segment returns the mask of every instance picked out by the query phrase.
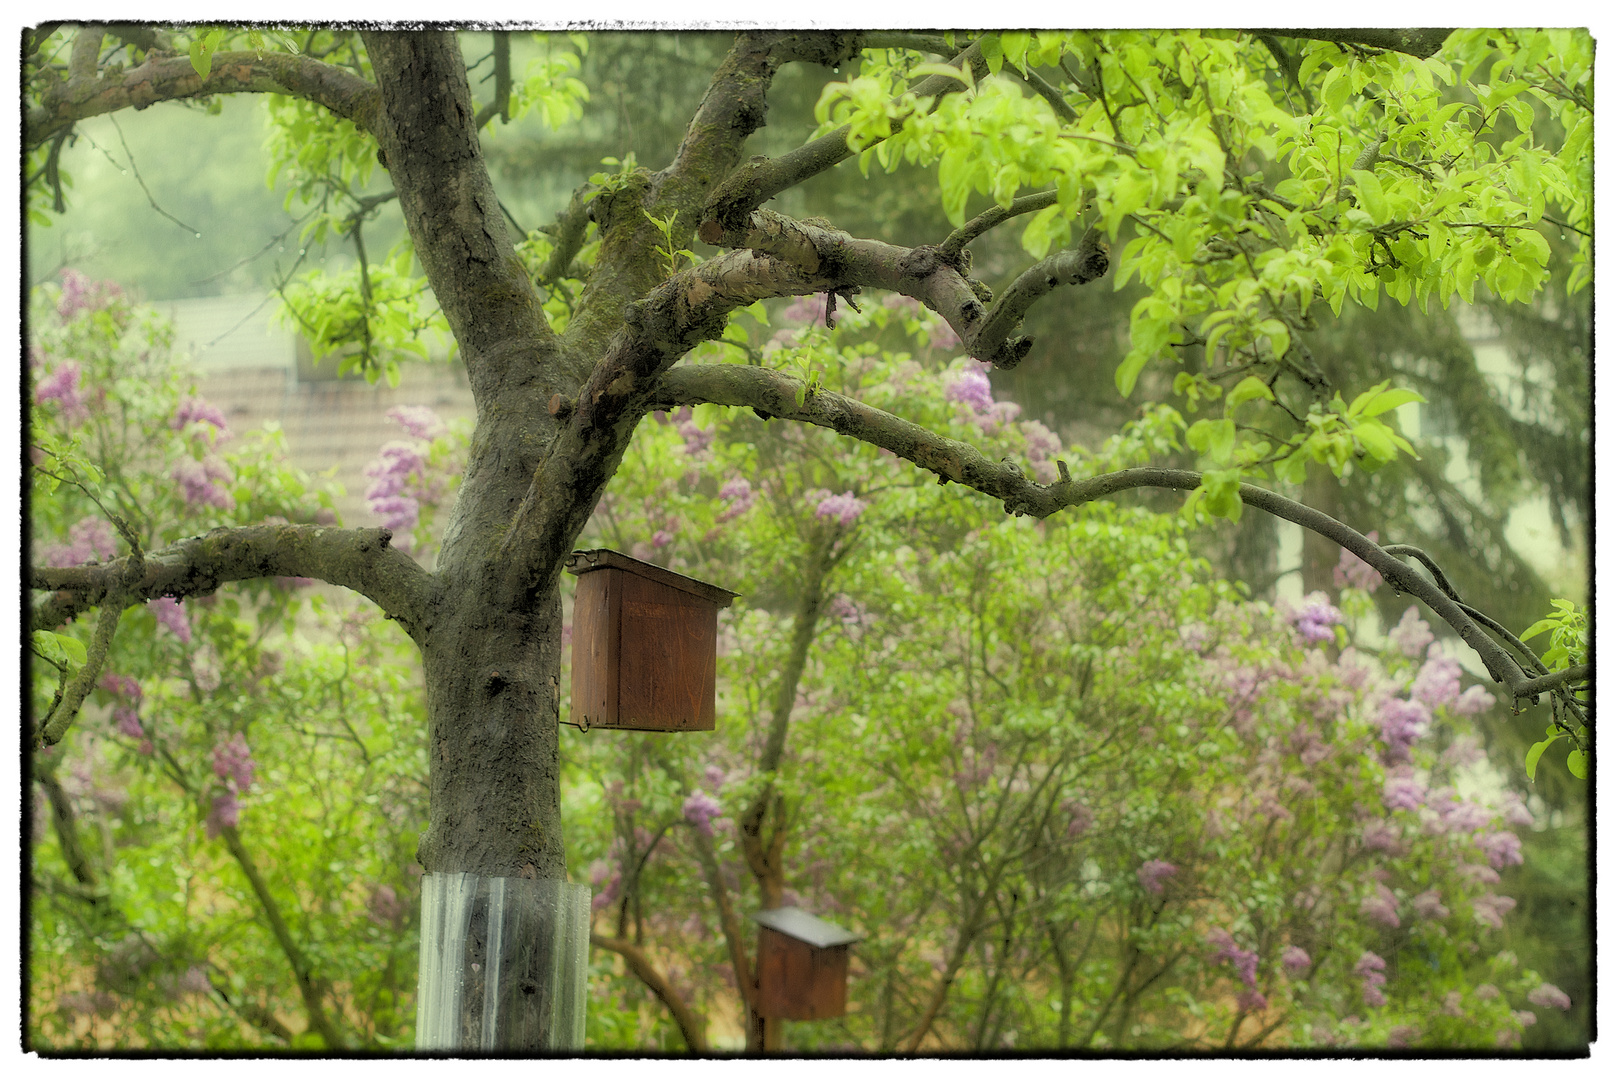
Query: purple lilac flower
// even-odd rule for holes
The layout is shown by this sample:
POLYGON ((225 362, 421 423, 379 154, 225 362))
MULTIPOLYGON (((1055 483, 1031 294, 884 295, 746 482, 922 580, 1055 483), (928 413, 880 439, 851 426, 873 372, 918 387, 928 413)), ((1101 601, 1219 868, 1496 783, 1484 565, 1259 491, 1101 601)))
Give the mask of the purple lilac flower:
POLYGON ((986 413, 993 407, 994 403, 990 381, 982 366, 975 362, 953 380, 948 383, 944 394, 946 401, 965 403, 975 414, 986 413))
POLYGON ((1534 1025, 1537 1021, 1535 1014, 1526 1010, 1515 1010, 1512 1015, 1519 1021, 1521 1025, 1526 1027, 1534 1025))
POLYGON ((654 533, 650 541, 650 546, 655 550, 666 546, 675 540, 675 534, 667 530, 660 529, 654 533))
POLYGON ((228 790, 214 796, 211 808, 205 823, 207 835, 210 839, 217 837, 222 830, 227 827, 233 828, 238 826, 241 806, 235 791, 228 790))
MULTIPOLYGON (((399 495, 368 500, 368 508, 374 513, 383 518, 383 526, 395 534, 408 533, 414 530, 419 519, 419 502, 410 496, 399 495)), ((394 546, 401 546, 401 542, 396 541, 394 546)))
POLYGON ((716 521, 722 523, 730 521, 740 516, 753 506, 756 496, 749 480, 740 476, 726 482, 720 489, 719 494, 722 499, 727 500, 727 505, 716 517, 716 521))
POLYGON ((114 533, 109 525, 100 518, 92 516, 82 519, 69 528, 69 545, 49 547, 42 555, 41 562, 44 566, 60 567, 81 565, 88 562, 112 557, 116 552, 114 533))
POLYGON ((1039 420, 1031 420, 1020 423, 1020 428, 1025 437, 1025 455, 1031 462, 1039 464, 1045 462, 1049 456, 1062 452, 1062 440, 1039 420))
POLYGON ((683 802, 683 815, 685 820, 705 836, 713 836, 711 821, 722 812, 721 802, 703 790, 696 790, 683 802))
MULTIPOLYGON (((1347 586, 1358 588, 1370 592, 1375 591, 1383 579, 1378 571, 1347 549, 1341 549, 1340 559, 1333 573, 1334 586, 1341 589, 1347 586)), ((1377 534, 1375 530, 1367 534, 1369 540, 1377 543, 1377 534)))
POLYGON ((137 703, 142 699, 143 695, 139 682, 133 676, 119 675, 106 671, 98 682, 100 688, 118 697, 131 699, 137 703))
POLYGON ((147 607, 161 624, 173 633, 184 644, 189 644, 193 637, 188 617, 180 602, 170 597, 161 597, 148 601, 147 607))
POLYGON ((960 339, 954 330, 948 323, 941 319, 930 328, 929 343, 934 349, 947 350, 953 349, 960 344, 960 339))
POLYGON ((243 733, 237 732, 231 738, 216 745, 213 751, 213 769, 217 777, 228 782, 236 792, 246 792, 253 783, 255 764, 243 733))
POLYGON ((1465 878, 1481 884, 1492 885, 1500 882, 1500 875, 1488 865, 1475 863, 1466 863, 1458 867, 1458 873, 1465 878))
POLYGON ((892 310, 898 310, 909 314, 915 317, 920 317, 923 309, 921 303, 914 298, 898 293, 888 293, 881 302, 883 307, 892 310))
POLYGON ((1490 709, 1495 703, 1495 698, 1482 685, 1474 684, 1463 691, 1452 705, 1452 712, 1462 716, 1476 715, 1490 709))
POLYGON ((1412 905, 1414 910, 1419 918, 1434 921, 1440 921, 1450 916, 1450 910, 1441 901, 1438 889, 1430 889, 1418 894, 1413 898, 1412 905))
POLYGON ((402 493, 412 476, 421 476, 425 470, 425 460, 416 446, 410 443, 395 440, 384 444, 379 450, 378 457, 365 467, 364 473, 374 481, 367 489, 366 498, 371 501, 402 493))
POLYGON ((1478 999, 1486 1001, 1498 999, 1501 995, 1501 991, 1493 985, 1488 983, 1479 985, 1474 991, 1475 995, 1478 999))
POLYGON ((232 480, 231 473, 221 461, 210 456, 201 461, 188 458, 181 459, 171 471, 171 476, 180 486, 182 498, 189 506, 211 506, 220 509, 230 509, 234 504, 234 499, 222 484, 229 484, 232 480))
POLYGON ((1493 869, 1499 870, 1508 865, 1518 865, 1523 863, 1519 837, 1512 832, 1501 831, 1483 835, 1475 836, 1474 845, 1485 853, 1493 869))
POLYGON ((126 736, 133 738, 140 738, 145 735, 135 707, 126 705, 121 705, 114 708, 112 716, 118 731, 126 736))
POLYGON ((372 889, 367 902, 368 918, 378 926, 399 928, 406 914, 406 907, 391 885, 381 884, 372 889))
POLYGON ((1016 403, 1008 401, 996 401, 987 412, 977 416, 975 423, 983 433, 990 434, 997 429, 1013 422, 1021 415, 1022 407, 1016 403))
POLYGON ((1490 825, 1491 814, 1488 808, 1472 800, 1453 799, 1442 807, 1438 807, 1445 830, 1456 833, 1474 833, 1490 825))
MULTIPOLYGON (((787 307, 783 315, 791 321, 806 323, 813 326, 824 324, 826 318, 827 300, 825 294, 818 293, 799 297, 787 307)), ((835 309, 832 317, 835 322, 838 314, 835 309)))
POLYGON ((1382 738, 1387 747, 1386 760, 1391 763, 1410 761, 1410 747, 1425 733, 1431 717, 1428 708, 1419 701, 1387 697, 1380 706, 1379 711, 1382 738))
POLYGON ((718 790, 723 784, 725 777, 725 772, 718 764, 711 764, 705 767, 705 781, 711 789, 718 790))
POLYGON ((1420 656, 1434 639, 1428 624, 1418 616, 1418 607, 1413 605, 1406 610, 1397 626, 1390 631, 1389 639, 1405 656, 1414 657, 1420 656))
POLYGON ((1516 900, 1511 897, 1489 894, 1472 902, 1476 921, 1493 929, 1501 929, 1503 925, 1503 916, 1516 906, 1516 900))
POLYGON ((1462 995, 1461 991, 1454 990, 1448 992, 1440 1009, 1441 1014, 1454 1017, 1460 1017, 1464 1014, 1461 1005, 1462 995))
POLYGON ((413 439, 431 440, 445 431, 446 426, 435 410, 428 406, 416 405, 394 406, 384 414, 386 418, 400 424, 413 439))
POLYGON ((209 435, 211 439, 228 433, 226 421, 221 411, 206 400, 195 396, 188 396, 182 400, 168 424, 173 430, 182 430, 192 423, 209 425, 216 430, 209 435))
POLYGON ((830 602, 828 606, 828 616, 847 626, 860 624, 862 614, 859 606, 843 594, 838 594, 830 602))
POLYGON ((1370 850, 1388 853, 1400 850, 1400 830, 1398 826, 1387 820, 1380 819, 1369 822, 1363 829, 1362 844, 1370 850))
POLYGON ((1153 859, 1143 863, 1136 872, 1140 885, 1149 893, 1156 896, 1163 895, 1166 880, 1178 872, 1178 867, 1171 863, 1163 860, 1153 859))
POLYGON ((1517 792, 1509 790, 1502 793, 1499 798, 1502 805, 1502 812, 1504 820, 1507 824, 1515 826, 1529 826, 1534 824, 1534 819, 1525 804, 1522 798, 1517 792))
POLYGON ((593 911, 605 909, 613 904, 618 898, 622 882, 622 871, 615 869, 605 883, 604 887, 593 896, 591 904, 593 911))
POLYGON ((1345 621, 1342 613, 1330 603, 1324 593, 1316 591, 1303 598, 1303 607, 1290 619, 1307 644, 1334 640, 1332 627, 1345 621))
MULTIPOLYGON (((852 491, 847 491, 841 495, 826 495, 819 500, 814 514, 818 518, 835 520, 843 527, 851 526, 868 504, 864 501, 855 497, 852 491)), ((819 493, 812 493, 813 498, 819 493)))
POLYGON ((1383 802, 1389 809, 1417 811, 1424 805, 1426 790, 1422 782, 1409 775, 1396 774, 1386 778, 1383 795, 1383 802))
POLYGON ((63 272, 62 290, 57 306, 59 317, 65 322, 70 321, 81 311, 99 309, 115 298, 122 295, 121 288, 112 282, 92 282, 85 274, 69 268, 63 272))
POLYGON ((1372 1007, 1379 1007, 1385 1004, 1386 1000, 1381 988, 1386 982, 1385 970, 1386 964, 1382 957, 1370 952, 1364 952, 1355 966, 1354 973, 1363 980, 1363 999, 1365 1004, 1372 1007))
POLYGON ((1528 999, 1531 1004, 1543 1008, 1551 1008, 1555 1007, 1565 1011, 1569 1010, 1571 1006, 1571 1001, 1567 994, 1553 984, 1543 982, 1539 987, 1529 992, 1528 999))
POLYGON ((1411 697, 1433 709, 1449 705, 1457 699, 1460 691, 1461 664, 1449 657, 1433 655, 1431 649, 1431 654, 1415 676, 1411 689, 1411 697))
POLYGON ((1387 1036, 1387 1045, 1392 1048, 1409 1048, 1414 1040, 1418 1038, 1422 1030, 1413 1025, 1400 1025, 1391 1029, 1387 1036))
POLYGON ((1297 977, 1306 972, 1311 966, 1311 959, 1308 953, 1298 946, 1288 946, 1281 955, 1281 963, 1286 973, 1292 977, 1297 977))
POLYGON ((697 457, 706 453, 715 436, 715 431, 701 427, 692 419, 685 419, 677 426, 677 430, 684 440, 684 452, 690 456, 697 457))
POLYGON ((180 993, 202 994, 211 992, 212 986, 208 978, 206 968, 201 965, 193 964, 177 979, 176 988, 180 993))
POLYGON ((1394 929, 1400 926, 1396 897, 1392 891, 1381 883, 1374 886, 1374 893, 1363 899, 1360 905, 1360 913, 1370 921, 1394 929))
POLYGON ((69 359, 62 361, 50 375, 37 383, 35 390, 35 402, 41 404, 50 399, 58 402, 64 419, 75 423, 84 421, 89 415, 79 384, 81 369, 76 361, 69 359))
POLYGON ((1238 1009, 1245 1011, 1261 1011, 1267 1008, 1268 1000, 1264 995, 1253 989, 1246 989, 1237 998, 1238 1009))

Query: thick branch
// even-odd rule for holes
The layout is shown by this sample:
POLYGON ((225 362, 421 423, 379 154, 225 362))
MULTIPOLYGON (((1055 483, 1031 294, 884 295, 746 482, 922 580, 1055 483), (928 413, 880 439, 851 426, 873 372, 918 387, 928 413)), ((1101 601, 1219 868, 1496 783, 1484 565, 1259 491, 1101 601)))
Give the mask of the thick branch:
POLYGON ((976 356, 989 355, 996 367, 1013 367, 1028 353, 1033 341, 1026 337, 1014 339, 1010 336, 1036 301, 1062 285, 1082 285, 1102 277, 1109 268, 1109 249, 1101 232, 1094 228, 1086 232, 1077 248, 1061 251, 1044 259, 1020 275, 993 305, 978 331, 972 352, 976 356))
POLYGON ((706 1024, 702 1017, 694 1013, 681 996, 641 949, 628 940, 592 932, 590 936, 591 944, 622 956, 633 973, 664 1002, 679 1028, 689 1050, 696 1053, 707 1053, 706 1024))
POLYGON ((1374 49, 1394 51, 1425 59, 1438 52, 1452 32, 1450 28, 1389 29, 1382 28, 1360 29, 1312 28, 1308 29, 1251 29, 1245 32, 1258 36, 1287 37, 1363 46, 1374 49))
POLYGON ((102 607, 85 663, 70 681, 37 737, 38 743, 48 746, 58 743, 78 714, 84 699, 95 684, 107 657, 124 605, 125 594, 120 590, 113 593, 102 607))
POLYGON ((374 133, 381 145, 417 255, 463 353, 476 398, 488 399, 510 368, 528 369, 556 344, 540 300, 512 244, 484 162, 464 63, 453 32, 364 31, 362 35, 382 91, 374 133))
POLYGON ((224 582, 276 576, 312 577, 355 590, 375 602, 418 642, 431 625, 435 589, 431 575, 405 554, 389 546, 392 534, 386 529, 344 529, 307 525, 265 525, 218 529, 186 539, 140 558, 129 556, 103 564, 64 568, 33 567, 29 587, 56 593, 35 612, 36 627, 53 627, 102 602, 117 591, 133 602, 165 596, 180 598, 212 594, 224 582))
MULTIPOLYGON (((1063 508, 1103 498, 1120 491, 1146 486, 1189 491, 1202 485, 1202 474, 1185 470, 1138 468, 1042 486, 1025 478, 1016 464, 991 461, 975 448, 865 404, 820 388, 806 393, 803 381, 783 373, 738 365, 707 365, 674 369, 664 375, 650 405, 661 410, 703 402, 752 408, 767 415, 815 424, 886 449, 930 471, 1001 500, 1007 512, 1043 518, 1063 508)), ((1321 512, 1264 489, 1243 483, 1238 490, 1243 502, 1325 536, 1375 568, 1397 588, 1416 597, 1447 622, 1480 657, 1495 680, 1504 683, 1516 698, 1529 696, 1529 683, 1519 665, 1434 582, 1360 533, 1321 512)))
MULTIPOLYGON (((259 92, 287 94, 314 101, 366 131, 373 131, 381 100, 378 87, 343 68, 304 57, 267 51, 215 53, 208 79, 198 76, 188 57, 150 57, 145 63, 124 72, 71 74, 67 80, 44 84, 39 104, 26 112, 24 148, 31 149, 80 120, 128 108, 142 109, 159 102, 202 97, 224 93, 259 92)), ((100 38, 99 26, 94 33, 80 32, 80 38, 100 38)))
POLYGON ((1055 188, 1014 199, 1008 207, 994 206, 978 215, 950 234, 940 246, 941 252, 947 259, 954 260, 976 238, 1012 217, 1040 210, 1054 204, 1059 196, 1055 188))
MULTIPOLYGON (((848 145, 849 125, 844 126, 776 158, 748 162, 731 174, 710 196, 703 213, 704 222, 717 221, 726 230, 741 228, 750 214, 776 195, 842 162, 854 154, 848 145)), ((936 97, 965 89, 960 81, 941 75, 933 75, 919 81, 907 91, 919 98, 936 97)), ((976 41, 950 61, 956 67, 971 66, 975 78, 983 78, 988 71, 976 41)), ((890 130, 898 131, 903 123, 897 119, 890 130)))

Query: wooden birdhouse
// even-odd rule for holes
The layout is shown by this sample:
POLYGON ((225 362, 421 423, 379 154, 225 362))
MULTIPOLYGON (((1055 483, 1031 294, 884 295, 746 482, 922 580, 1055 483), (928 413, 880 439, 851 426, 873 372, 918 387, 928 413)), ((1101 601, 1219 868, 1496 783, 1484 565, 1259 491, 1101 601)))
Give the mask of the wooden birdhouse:
POLYGON ((754 913, 751 917, 760 927, 757 955, 757 998, 754 1009, 759 1016, 799 1020, 825 1019, 844 1015, 846 1005, 849 946, 860 939, 856 934, 793 906, 754 913))
POLYGON ((602 728, 651 731, 713 731, 715 723, 717 613, 739 594, 606 549, 573 552, 564 566, 578 578, 572 627, 572 721, 583 730, 602 728))

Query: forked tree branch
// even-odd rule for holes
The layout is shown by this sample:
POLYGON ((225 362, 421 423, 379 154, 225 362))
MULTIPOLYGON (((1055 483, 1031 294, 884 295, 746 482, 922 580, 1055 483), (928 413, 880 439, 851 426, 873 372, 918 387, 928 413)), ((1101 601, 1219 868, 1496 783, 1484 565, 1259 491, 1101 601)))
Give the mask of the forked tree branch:
MULTIPOLYGON (((813 424, 879 446, 949 481, 958 482, 1001 500, 1007 513, 1044 518, 1062 509, 1142 486, 1192 491, 1203 483, 1202 474, 1188 470, 1137 468, 1045 485, 1027 479, 1015 463, 991 461, 976 448, 847 397, 807 385, 786 373, 742 365, 696 365, 669 370, 660 380, 649 407, 660 410, 701 403, 748 407, 764 415, 813 424)), ((1419 599, 1456 630, 1465 643, 1478 654, 1494 680, 1504 684, 1515 700, 1531 698, 1546 688, 1541 679, 1529 679, 1521 665, 1510 656, 1434 582, 1357 531, 1322 512, 1262 488, 1241 483, 1238 494, 1244 503, 1325 536, 1373 567, 1394 587, 1419 599)), ((1562 673, 1565 682, 1579 677, 1562 673)))
POLYGON ((1424 28, 1402 29, 1372 28, 1356 29, 1312 28, 1308 29, 1250 29, 1245 32, 1258 36, 1272 36, 1331 42, 1343 45, 1357 45, 1379 50, 1399 52, 1425 60, 1439 51, 1453 30, 1449 28, 1424 28))
POLYGON ((62 568, 32 567, 29 587, 55 594, 35 610, 35 625, 43 629, 56 626, 117 596, 129 604, 165 596, 177 598, 209 595, 225 582, 277 576, 314 578, 352 589, 375 602, 419 643, 431 624, 435 586, 433 577, 410 557, 390 546, 391 530, 373 528, 352 530, 308 525, 264 525, 218 529, 188 538, 142 557, 130 556, 95 565, 62 568))
MULTIPOLYGON (((377 86, 343 68, 304 57, 284 53, 247 51, 214 53, 208 78, 198 75, 187 56, 150 56, 144 63, 125 71, 72 71, 66 80, 46 74, 38 104, 25 112, 24 149, 32 149, 78 121, 127 108, 142 109, 158 102, 183 100, 226 93, 254 92, 286 94, 311 100, 368 132, 372 131, 382 100, 377 86)), ((79 39, 100 41, 100 27, 80 32, 79 39)))
POLYGON ((589 936, 592 945, 615 953, 623 957, 634 975, 644 983, 665 1004, 680 1030, 689 1050, 695 1053, 707 1053, 706 1022, 703 1017, 695 1013, 680 994, 641 948, 627 940, 593 932, 589 936))

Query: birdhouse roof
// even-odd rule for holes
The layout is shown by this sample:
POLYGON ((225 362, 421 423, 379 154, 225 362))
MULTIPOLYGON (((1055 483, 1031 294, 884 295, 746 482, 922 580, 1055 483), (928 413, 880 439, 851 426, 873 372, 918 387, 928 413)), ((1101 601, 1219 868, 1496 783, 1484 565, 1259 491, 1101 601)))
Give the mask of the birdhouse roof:
POLYGON ((593 549, 573 552, 565 562, 565 568, 577 576, 596 570, 611 568, 623 570, 701 598, 718 607, 727 607, 740 594, 631 557, 610 549, 593 549))
POLYGON ((761 925, 819 948, 826 948, 848 944, 860 940, 860 936, 831 922, 817 917, 796 907, 783 907, 754 913, 750 917, 761 925))

